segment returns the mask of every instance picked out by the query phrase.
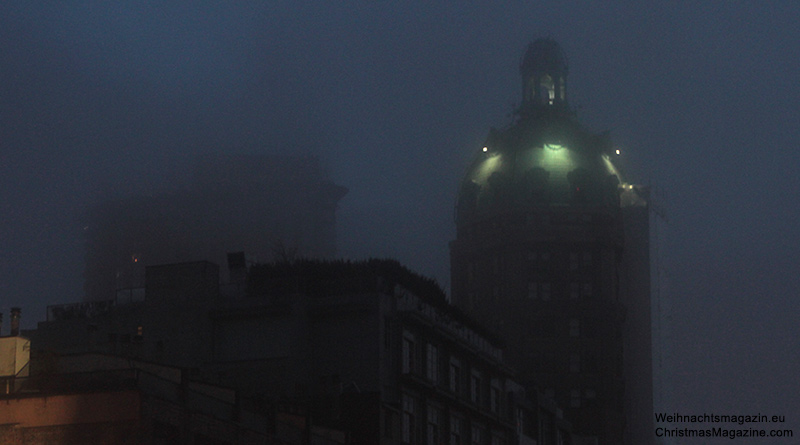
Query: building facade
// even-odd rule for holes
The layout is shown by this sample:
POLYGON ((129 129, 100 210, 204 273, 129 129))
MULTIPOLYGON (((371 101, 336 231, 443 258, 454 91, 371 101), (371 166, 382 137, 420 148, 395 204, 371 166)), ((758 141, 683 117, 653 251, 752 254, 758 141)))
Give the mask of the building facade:
POLYGON ((518 371, 521 382, 554 398, 564 409, 577 434, 593 437, 601 444, 644 444, 652 442, 652 382, 649 273, 648 220, 646 189, 626 183, 613 164, 616 152, 608 134, 593 134, 582 127, 567 102, 567 60, 558 43, 544 38, 531 43, 520 64, 523 100, 512 126, 490 131, 460 187, 456 210, 457 238, 451 243, 452 301, 507 340, 507 362, 518 371))
POLYGON ((195 381, 233 389, 246 399, 263 400, 271 406, 292 405, 307 413, 314 426, 344 433, 349 444, 383 444, 578 445, 562 409, 542 393, 527 391, 516 381, 512 369, 505 364, 500 340, 460 310, 448 304, 442 290, 434 282, 413 273, 391 260, 373 260, 361 263, 309 261, 250 266, 245 286, 239 293, 220 291, 217 267, 208 261, 148 267, 144 299, 80 303, 50 307, 48 320, 31 333, 36 369, 52 368, 47 358, 90 353, 187 370, 195 381))

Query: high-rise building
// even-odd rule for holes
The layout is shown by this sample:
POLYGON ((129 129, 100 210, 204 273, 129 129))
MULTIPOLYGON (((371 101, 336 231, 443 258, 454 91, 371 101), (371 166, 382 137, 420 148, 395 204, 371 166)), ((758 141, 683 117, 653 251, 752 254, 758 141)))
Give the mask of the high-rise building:
POLYGON ((490 132, 460 186, 456 212, 457 236, 451 244, 452 301, 507 340, 507 362, 519 372, 519 380, 556 400, 566 411, 576 433, 593 438, 600 444, 652 444, 652 378, 647 189, 626 183, 613 163, 619 154, 607 133, 596 134, 584 129, 567 102, 567 58, 558 44, 551 39, 538 39, 529 45, 520 65, 523 98, 512 126, 490 132))
POLYGON ((258 261, 269 261, 277 254, 301 257, 332 258, 336 253, 335 215, 339 200, 347 193, 347 189, 332 182, 314 156, 292 155, 225 155, 197 161, 191 185, 183 190, 147 196, 142 195, 106 201, 89 209, 85 228, 86 252, 85 285, 86 301, 115 300, 117 291, 143 288, 145 267, 149 265, 204 260, 225 264, 227 252, 243 251, 258 261))

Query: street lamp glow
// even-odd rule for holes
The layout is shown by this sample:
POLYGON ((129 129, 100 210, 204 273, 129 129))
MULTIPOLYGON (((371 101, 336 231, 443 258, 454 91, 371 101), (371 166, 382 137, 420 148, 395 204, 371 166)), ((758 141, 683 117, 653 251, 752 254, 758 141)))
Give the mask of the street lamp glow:
POLYGON ((616 155, 620 155, 620 150, 618 149, 615 150, 616 155))

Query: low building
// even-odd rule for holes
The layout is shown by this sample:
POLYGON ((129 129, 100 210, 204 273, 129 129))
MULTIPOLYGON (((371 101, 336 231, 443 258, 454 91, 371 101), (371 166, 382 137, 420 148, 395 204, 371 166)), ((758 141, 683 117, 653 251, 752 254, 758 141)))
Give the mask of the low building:
POLYGON ((549 399, 525 392, 514 380, 514 371, 503 363, 502 341, 454 307, 449 305, 442 290, 433 281, 416 275, 392 260, 373 260, 359 263, 308 261, 254 266, 249 269, 246 286, 220 288, 215 264, 204 262, 148 267, 144 298, 62 305, 48 309, 48 318, 32 335, 37 367, 44 369, 51 357, 92 352, 187 369, 198 382, 230 388, 251 400, 263 400, 273 407, 288 404, 306 412, 316 427, 344 432, 350 444, 473 443, 489 445, 578 443, 560 409, 549 399))

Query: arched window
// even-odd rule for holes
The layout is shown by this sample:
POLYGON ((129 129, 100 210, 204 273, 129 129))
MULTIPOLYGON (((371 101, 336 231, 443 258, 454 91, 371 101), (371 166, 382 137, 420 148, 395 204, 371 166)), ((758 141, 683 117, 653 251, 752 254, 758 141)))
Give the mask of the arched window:
POLYGON ((555 85, 552 78, 548 75, 544 75, 539 82, 538 95, 543 104, 547 104, 552 105, 554 101, 555 97, 555 85))

